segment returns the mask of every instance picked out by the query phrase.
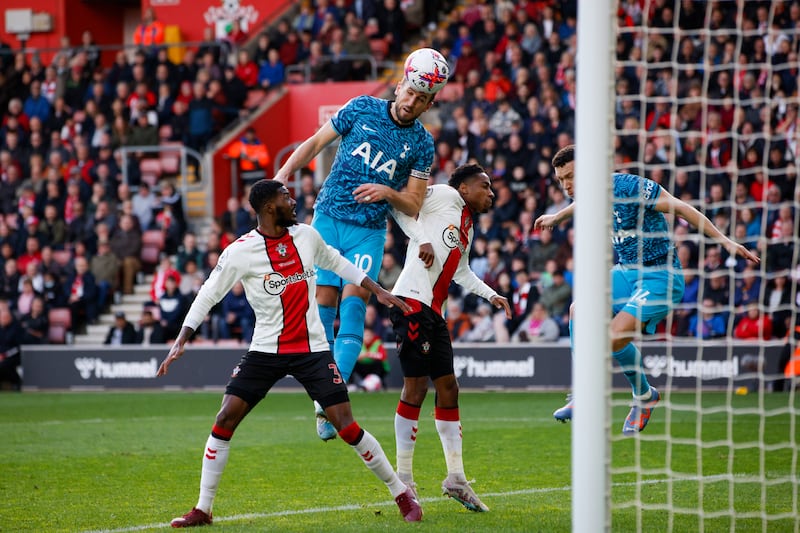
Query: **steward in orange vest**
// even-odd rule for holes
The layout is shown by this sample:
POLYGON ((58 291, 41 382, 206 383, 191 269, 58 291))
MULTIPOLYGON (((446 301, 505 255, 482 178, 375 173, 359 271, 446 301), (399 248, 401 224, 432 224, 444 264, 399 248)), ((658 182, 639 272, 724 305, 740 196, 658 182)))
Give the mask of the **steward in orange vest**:
POLYGON ((266 169, 272 159, 266 146, 256 137, 254 128, 250 127, 246 131, 244 136, 230 146, 228 152, 228 156, 232 159, 238 159, 240 171, 246 172, 263 169, 266 169))
POLYGON ((155 12, 151 7, 146 10, 141 24, 137 25, 133 37, 134 44, 144 47, 149 47, 155 45, 159 45, 164 43, 164 24, 156 20, 155 12))

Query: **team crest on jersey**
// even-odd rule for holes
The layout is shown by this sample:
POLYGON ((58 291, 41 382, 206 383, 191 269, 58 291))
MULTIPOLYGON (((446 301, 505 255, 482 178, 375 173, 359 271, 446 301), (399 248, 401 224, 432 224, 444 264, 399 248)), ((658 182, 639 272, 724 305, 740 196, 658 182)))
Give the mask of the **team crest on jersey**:
POLYGON ((424 354, 428 354, 430 350, 431 345, 430 344, 428 341, 426 341, 422 343, 421 347, 424 354))
POLYGON ((280 257, 286 257, 287 253, 287 248, 285 244, 284 243, 280 243, 276 246, 276 250, 280 257))
POLYGON ((233 370, 231 376, 233 378, 237 377, 237 376, 240 371, 240 367, 238 364, 233 370))

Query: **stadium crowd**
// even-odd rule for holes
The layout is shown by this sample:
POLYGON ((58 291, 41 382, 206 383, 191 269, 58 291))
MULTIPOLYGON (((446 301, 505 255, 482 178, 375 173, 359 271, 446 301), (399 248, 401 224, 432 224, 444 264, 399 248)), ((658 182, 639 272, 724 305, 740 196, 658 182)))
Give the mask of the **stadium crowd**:
MULTIPOLYGON (((470 268, 514 305, 515 317, 510 321, 487 305, 453 289, 447 318, 454 341, 535 342, 567 335, 568 309, 571 302, 573 229, 570 222, 551 230, 534 231, 533 222, 539 214, 555 212, 571 202, 553 179, 550 159, 557 149, 574 142, 576 25, 576 1, 464 1, 437 20, 434 9, 413 33, 398 1, 334 2, 304 2, 296 16, 284 18, 252 38, 236 26, 229 39, 215 40, 210 30, 202 46, 187 49, 181 63, 171 63, 166 48, 119 51, 111 67, 103 67, 89 29, 76 47, 67 39, 48 65, 27 51, 0 55, 0 297, 25 343, 48 342, 48 309, 71 308, 73 330, 80 331, 140 282, 142 234, 159 229, 166 238, 142 326, 148 334, 122 334, 126 317, 118 316, 120 333, 109 332, 108 343, 172 339, 196 291, 228 242, 255 226, 248 202, 233 197, 201 246, 183 212, 182 200, 170 181, 142 180, 136 158, 129 163, 128 182, 123 183, 119 147, 181 142, 202 152, 215 135, 247 110, 248 94, 291 83, 290 66, 308 66, 312 81, 363 79, 369 74, 366 62, 346 60, 347 55, 381 53, 396 61, 406 49, 429 46, 440 50, 451 63, 453 75, 427 125, 436 140, 435 182, 444 182, 455 167, 473 159, 490 170, 496 195, 494 208, 477 220, 470 268), (164 330, 152 336, 153 320, 164 330)), ((686 271, 686 294, 669 327, 675 336, 781 338, 787 335, 796 301, 797 259, 798 55, 800 47, 800 2, 746 2, 740 9, 736 2, 654 2, 619 1, 616 55, 616 167, 646 176, 706 212, 718 226, 763 256, 762 267, 728 262, 723 249, 705 244, 678 221, 675 225, 677 252, 686 271)), ((204 339, 250 338, 253 315, 239 286, 214 309, 198 334, 204 339)), ((391 222, 379 282, 391 288, 402 266, 405 237, 391 222)), ((302 176, 297 218, 309 221, 317 191, 311 171, 302 176)), ((368 313, 369 329, 385 341, 393 337, 385 312, 377 303, 368 313)))

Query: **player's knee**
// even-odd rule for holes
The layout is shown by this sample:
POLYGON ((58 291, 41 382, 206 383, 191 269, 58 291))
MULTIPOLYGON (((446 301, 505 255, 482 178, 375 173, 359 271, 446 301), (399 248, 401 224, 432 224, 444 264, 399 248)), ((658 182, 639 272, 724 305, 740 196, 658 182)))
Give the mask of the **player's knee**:
POLYGON ((457 405, 459 389, 458 383, 453 374, 436 379, 434 382, 436 388, 437 398, 437 403, 441 406, 457 405))
POLYGON ((345 320, 351 320, 354 322, 359 322, 363 324, 364 317, 366 313, 366 302, 359 296, 348 296, 343 298, 339 310, 341 318, 345 320))
POLYGON ((611 344, 612 352, 618 352, 625 348, 631 341, 631 337, 625 337, 621 338, 613 338, 611 344))
POLYGON ((230 410, 223 408, 218 413, 215 420, 215 426, 222 429, 233 432, 236 428, 241 420, 241 416, 230 411, 230 410))
POLYGON ((404 402, 412 405, 421 406, 427 394, 427 382, 421 382, 421 380, 411 380, 407 379, 404 384, 401 394, 401 400, 404 402))
POLYGON ((333 425, 337 432, 347 427, 354 422, 354 420, 349 402, 345 402, 325 408, 325 413, 329 420, 333 425))

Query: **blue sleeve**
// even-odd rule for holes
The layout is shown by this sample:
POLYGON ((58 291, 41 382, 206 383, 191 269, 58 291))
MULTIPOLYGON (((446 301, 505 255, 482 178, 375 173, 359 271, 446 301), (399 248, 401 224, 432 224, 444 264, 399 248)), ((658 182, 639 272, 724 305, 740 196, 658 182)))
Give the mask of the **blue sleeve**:
POLYGON ((652 209, 654 208, 661 193, 662 188, 658 183, 646 178, 641 178, 641 197, 643 201, 643 205, 648 209, 652 209))
POLYGON ((331 118, 331 124, 339 135, 343 135, 351 129, 359 113, 359 110, 365 108, 365 102, 360 102, 366 97, 360 96, 350 100, 335 113, 331 118))
POLYGON ((423 178, 427 178, 430 174, 434 158, 434 144, 432 135, 428 131, 423 129, 421 140, 417 147, 419 152, 414 162, 411 173, 412 176, 423 178))

